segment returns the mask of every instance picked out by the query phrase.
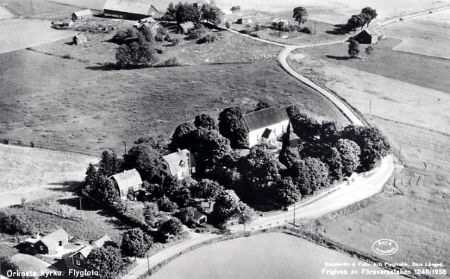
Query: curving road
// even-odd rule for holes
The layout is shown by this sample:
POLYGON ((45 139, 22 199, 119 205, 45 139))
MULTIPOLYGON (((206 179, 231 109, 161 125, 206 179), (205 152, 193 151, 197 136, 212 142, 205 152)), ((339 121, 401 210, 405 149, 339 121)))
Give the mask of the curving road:
MULTIPOLYGON (((379 166, 369 172, 352 176, 349 182, 344 182, 335 186, 328 191, 312 200, 301 202, 289 207, 287 211, 281 211, 264 217, 260 217, 245 226, 247 230, 258 230, 266 228, 279 226, 292 221, 294 217, 294 206, 295 208, 295 218, 313 219, 346 207, 352 204, 370 197, 380 192, 385 184, 390 178, 395 168, 393 155, 388 155, 380 162, 379 166)), ((287 59, 289 55, 293 50, 301 48, 314 47, 345 42, 348 38, 341 40, 316 44, 299 46, 285 44, 262 39, 243 34, 231 29, 226 30, 254 40, 283 47, 277 58, 282 68, 289 74, 331 101, 349 120, 353 125, 366 126, 367 124, 357 112, 352 109, 350 105, 333 93, 321 87, 296 71, 288 64, 287 59)), ((166 260, 194 246, 206 241, 220 237, 220 235, 208 234, 197 234, 191 233, 191 238, 185 241, 164 250, 154 255, 148 259, 137 259, 138 265, 126 275, 121 278, 125 279, 137 279, 149 269, 166 260)), ((406 19, 450 8, 449 6, 443 7, 420 12, 405 16, 396 18, 379 24, 372 28, 376 28, 406 19)), ((228 228, 233 232, 241 231, 244 229, 243 225, 235 225, 228 228)))

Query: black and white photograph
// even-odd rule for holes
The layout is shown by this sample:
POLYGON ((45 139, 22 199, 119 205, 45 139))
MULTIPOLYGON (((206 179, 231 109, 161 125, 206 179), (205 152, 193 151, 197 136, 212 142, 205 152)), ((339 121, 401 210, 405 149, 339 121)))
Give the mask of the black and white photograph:
POLYGON ((0 0, 0 279, 353 279, 450 279, 450 0, 23 0, 0 0))

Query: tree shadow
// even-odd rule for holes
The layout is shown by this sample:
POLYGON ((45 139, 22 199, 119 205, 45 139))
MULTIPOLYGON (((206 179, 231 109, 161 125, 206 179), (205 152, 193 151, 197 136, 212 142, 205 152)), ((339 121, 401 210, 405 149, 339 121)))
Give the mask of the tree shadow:
POLYGON ((351 58, 352 57, 346 56, 341 56, 327 55, 327 58, 338 60, 350 60, 351 58))

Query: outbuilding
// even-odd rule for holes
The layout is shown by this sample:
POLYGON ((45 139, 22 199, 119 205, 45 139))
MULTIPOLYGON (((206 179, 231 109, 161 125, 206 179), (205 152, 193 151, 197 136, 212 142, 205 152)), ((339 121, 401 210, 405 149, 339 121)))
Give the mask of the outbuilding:
POLYGON ((365 29, 355 36, 352 38, 355 39, 358 43, 363 44, 376 44, 379 40, 384 39, 384 33, 377 29, 375 30, 365 29))
POLYGON ((86 10, 82 10, 74 12, 72 15, 72 19, 73 21, 80 20, 92 17, 93 15, 91 10, 87 9, 86 10))
POLYGON ((184 23, 179 24, 179 29, 182 34, 187 34, 190 30, 194 29, 195 26, 193 22, 189 21, 184 23))
POLYGON ((159 11, 152 5, 150 1, 146 0, 107 0, 104 6, 103 14, 107 17, 121 18, 124 19, 136 20, 152 16, 153 17, 159 14, 159 11))
POLYGON ((121 173, 116 174, 111 177, 119 191, 120 198, 125 201, 129 192, 135 192, 141 189, 142 188, 142 184, 143 182, 139 173, 136 169, 130 169, 132 170, 127 170, 121 173))
POLYGON ((87 43, 87 37, 83 34, 77 34, 79 35, 75 35, 72 40, 72 44, 75 45, 81 45, 87 43))

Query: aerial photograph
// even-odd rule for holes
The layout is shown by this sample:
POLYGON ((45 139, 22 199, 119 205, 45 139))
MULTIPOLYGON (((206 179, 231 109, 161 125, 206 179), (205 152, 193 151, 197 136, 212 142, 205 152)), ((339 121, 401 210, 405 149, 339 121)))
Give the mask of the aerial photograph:
POLYGON ((65 278, 122 279, 370 279, 425 278, 450 279, 450 0, 0 0, 0 279, 61 279, 65 278))

